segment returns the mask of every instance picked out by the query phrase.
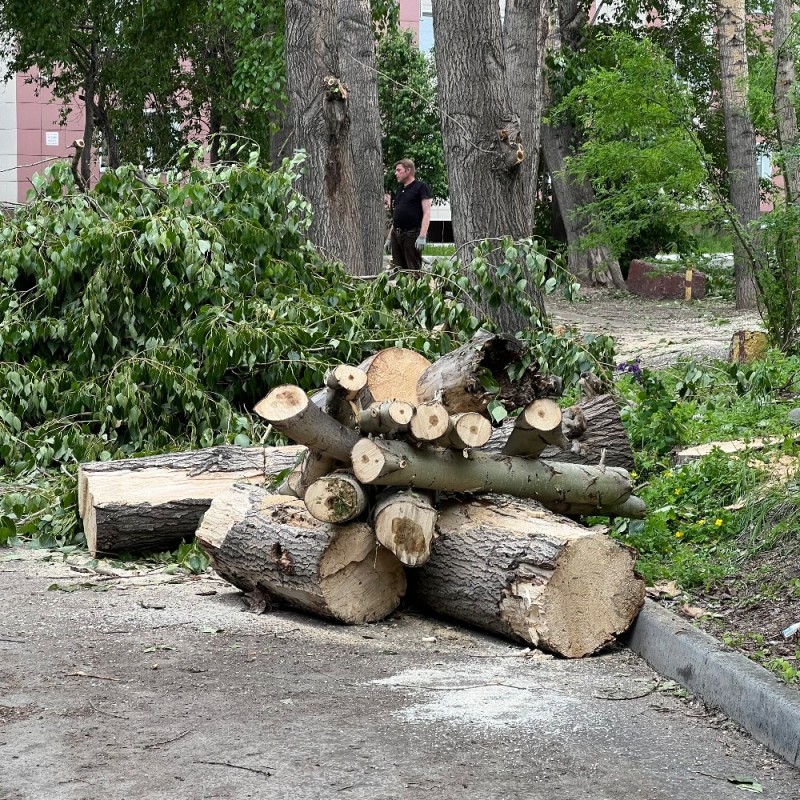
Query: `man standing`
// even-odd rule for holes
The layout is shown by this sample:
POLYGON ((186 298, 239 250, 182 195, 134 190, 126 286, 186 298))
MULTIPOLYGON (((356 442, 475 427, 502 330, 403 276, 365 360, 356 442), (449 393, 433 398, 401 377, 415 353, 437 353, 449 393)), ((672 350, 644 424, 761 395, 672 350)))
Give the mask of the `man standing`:
POLYGON ((415 179, 415 165, 411 159, 401 159, 395 166, 395 175, 400 187, 395 196, 393 204, 393 222, 389 237, 393 264, 401 269, 422 270, 422 254, 425 244, 430 221, 431 209, 431 195, 428 186, 423 182, 415 179))

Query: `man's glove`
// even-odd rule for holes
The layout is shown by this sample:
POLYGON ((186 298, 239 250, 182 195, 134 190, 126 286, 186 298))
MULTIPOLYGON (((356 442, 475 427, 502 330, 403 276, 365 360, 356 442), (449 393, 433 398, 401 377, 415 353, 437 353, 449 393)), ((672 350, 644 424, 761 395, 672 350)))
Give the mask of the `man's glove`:
POLYGON ((426 244, 426 236, 418 236, 415 242, 415 247, 419 252, 423 251, 426 244))
POLYGON ((391 241, 391 233, 387 238, 384 245, 384 251, 387 255, 391 255, 392 250, 391 241))

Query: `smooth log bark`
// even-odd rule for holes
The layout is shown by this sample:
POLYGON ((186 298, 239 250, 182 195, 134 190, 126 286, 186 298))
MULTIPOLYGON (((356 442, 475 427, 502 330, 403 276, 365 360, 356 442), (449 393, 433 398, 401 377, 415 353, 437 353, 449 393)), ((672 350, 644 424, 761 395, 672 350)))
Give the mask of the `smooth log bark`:
POLYGON ((446 434, 450 425, 450 418, 447 408, 440 402, 425 402, 418 405, 410 423, 409 430, 410 438, 418 442, 433 442, 446 434))
POLYGON ((378 403, 374 403, 360 412, 359 427, 362 433, 374 434, 393 435, 408 429, 415 412, 415 406, 411 403, 399 401, 385 401, 378 403))
POLYGON ((422 566, 429 558, 438 514, 428 493, 399 490, 389 490, 377 498, 373 513, 373 525, 378 542, 395 554, 402 563, 411 567, 422 566))
POLYGON ((370 527, 363 522, 340 525, 320 523, 308 513, 302 501, 269 494, 259 488, 237 484, 215 500, 204 516, 196 538, 210 556, 213 567, 223 578, 245 592, 260 590, 269 597, 313 614, 351 624, 379 621, 396 609, 405 592, 406 584, 402 566, 395 556, 377 543, 370 527))
POLYGON ((365 490, 349 472, 339 470, 323 477, 310 484, 305 491, 303 499, 306 507, 310 514, 319 521, 340 524, 356 519, 367 509, 367 496, 365 490))
POLYGON ((492 427, 488 418, 476 412, 466 412, 458 414, 454 414, 450 418, 447 432, 434 443, 438 446, 455 448, 453 449, 479 448, 486 444, 491 437, 492 427))
POLYGON ((331 458, 345 462, 349 460, 350 452, 360 436, 354 431, 343 425, 313 403, 303 390, 297 386, 283 385, 269 392, 254 408, 255 412, 270 423, 277 430, 292 440, 331 458))
POLYGON ((581 507, 592 507, 598 515, 610 514, 630 497, 632 490, 630 478, 626 471, 610 467, 594 467, 488 454, 477 450, 468 451, 469 458, 456 450, 416 449, 402 441, 372 440, 362 439, 352 450, 353 473, 362 483, 379 485, 412 487, 417 489, 462 492, 485 492, 506 493, 519 497, 536 499, 544 505, 557 504, 561 508, 574 504, 581 507))
POLYGON ((409 596, 438 613, 569 658, 578 658, 597 652, 627 630, 644 604, 645 582, 635 573, 635 551, 600 533, 551 514, 533 504, 504 498, 484 499, 467 503, 450 503, 441 508, 430 560, 421 569, 409 571, 409 596))
POLYGON ((495 398, 509 409, 526 405, 538 397, 548 395, 560 395, 562 387, 559 378, 537 374, 538 367, 533 363, 518 381, 511 382, 505 368, 520 361, 527 351, 526 345, 513 337, 489 333, 482 330, 477 333, 470 342, 441 357, 420 375, 417 386, 417 392, 420 402, 441 401, 451 414, 466 412, 483 412, 495 398), (485 386, 486 373, 490 374, 497 391, 485 386))
POLYGON ((277 448, 245 448, 221 446, 201 450, 140 458, 80 464, 78 475, 78 506, 89 551, 93 556, 114 553, 168 550, 193 537, 200 519, 214 498, 237 481, 247 480, 256 483, 263 483, 294 465, 305 449, 297 446, 277 448))
POLYGON ((563 449, 570 446, 562 432, 562 412, 557 403, 550 398, 540 398, 524 408, 516 418, 510 434, 501 452, 506 455, 517 455, 536 457, 549 445, 563 449))

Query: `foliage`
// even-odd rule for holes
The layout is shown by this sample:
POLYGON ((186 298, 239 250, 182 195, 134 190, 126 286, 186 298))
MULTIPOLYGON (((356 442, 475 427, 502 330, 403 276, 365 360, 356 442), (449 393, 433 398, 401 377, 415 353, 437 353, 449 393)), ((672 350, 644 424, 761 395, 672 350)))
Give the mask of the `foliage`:
POLYGON ((435 200, 448 197, 448 190, 443 145, 435 96, 433 64, 417 47, 410 32, 391 29, 379 41, 377 57, 378 73, 378 96, 383 134, 383 159, 386 190, 391 192, 397 188, 394 176, 394 166, 401 158, 411 158, 415 164, 418 177, 427 183, 435 200))
MULTIPOLYGON (((17 535, 64 543, 76 539, 74 477, 77 462, 230 442, 243 445, 266 440, 268 428, 248 411, 272 386, 291 381, 308 390, 321 386, 325 370, 335 363, 358 363, 381 347, 408 345, 435 358, 489 323, 476 313, 472 297, 476 289, 501 296, 492 274, 479 258, 460 267, 444 261, 426 275, 384 273, 371 281, 353 279, 340 264, 327 263, 305 238, 310 221, 310 205, 292 188, 303 157, 287 161, 275 173, 259 169, 257 150, 243 163, 222 163, 210 168, 196 166, 189 151, 179 155, 172 170, 147 177, 130 165, 105 173, 94 189, 85 194, 75 189, 68 165, 58 162, 34 180, 34 198, 0 229, 0 454, 3 491, 0 495, 0 536, 6 541, 17 535)), ((525 333, 535 357, 570 383, 585 364, 611 359, 601 343, 588 349, 577 337, 555 338, 538 322, 519 281, 523 266, 544 290, 554 291, 561 273, 551 277, 552 264, 530 243, 501 243, 504 299, 531 313, 531 330, 525 333)))
POLYGON ((703 183, 706 177, 704 155, 692 133, 694 111, 690 91, 675 78, 673 67, 663 52, 649 40, 638 41, 626 34, 614 33, 605 44, 606 51, 614 54, 614 63, 595 67, 585 75, 583 81, 569 92, 553 113, 555 118, 568 114, 578 121, 586 137, 577 155, 570 160, 568 167, 579 179, 591 181, 596 199, 585 209, 593 221, 594 237, 606 244, 617 257, 629 250, 639 255, 649 255, 665 248, 684 252, 693 249, 690 208, 701 209, 705 202, 703 183))

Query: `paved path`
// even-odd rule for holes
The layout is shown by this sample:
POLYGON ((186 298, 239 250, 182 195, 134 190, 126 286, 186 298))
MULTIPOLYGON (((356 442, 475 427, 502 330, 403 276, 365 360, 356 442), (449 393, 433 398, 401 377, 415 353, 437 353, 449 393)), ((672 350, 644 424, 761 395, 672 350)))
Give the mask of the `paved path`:
POLYGON ((95 575, 76 573, 59 558, 42 562, 43 552, 0 550, 3 611, 0 633, 0 793, 1 800, 193 800, 225 798, 404 800, 429 797, 438 800, 575 800, 742 800, 749 795, 728 779, 739 777, 759 782, 765 798, 799 800, 800 774, 719 716, 680 696, 677 685, 660 678, 630 651, 620 648, 601 656, 571 662, 529 653, 505 641, 407 611, 377 625, 344 628, 285 611, 259 616, 244 612, 239 593, 209 576, 173 583, 162 573, 104 583, 95 575), (95 584, 72 592, 58 590, 81 583, 95 584))

